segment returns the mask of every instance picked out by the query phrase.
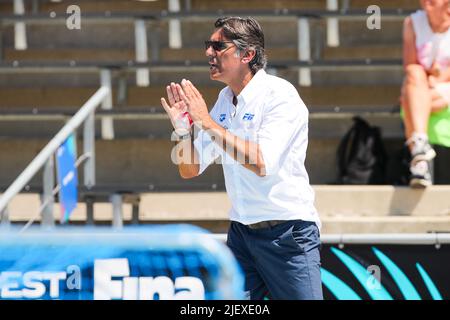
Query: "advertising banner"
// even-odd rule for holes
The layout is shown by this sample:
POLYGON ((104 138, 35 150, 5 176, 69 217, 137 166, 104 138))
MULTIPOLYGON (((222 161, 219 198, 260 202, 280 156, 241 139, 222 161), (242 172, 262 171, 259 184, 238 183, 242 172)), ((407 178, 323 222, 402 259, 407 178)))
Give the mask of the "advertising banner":
POLYGON ((358 244, 346 245, 340 248, 338 244, 324 244, 321 251, 322 265, 322 280, 325 299, 364 300, 445 300, 450 299, 450 248, 449 244, 441 245, 375 244, 358 244))
POLYGON ((243 277, 233 256, 225 244, 211 238, 202 229, 183 225, 132 228, 118 232, 109 228, 104 231, 66 228, 62 231, 46 233, 33 230, 21 235, 14 233, 0 233, 0 299, 85 300, 195 300, 240 299, 243 293, 243 277))

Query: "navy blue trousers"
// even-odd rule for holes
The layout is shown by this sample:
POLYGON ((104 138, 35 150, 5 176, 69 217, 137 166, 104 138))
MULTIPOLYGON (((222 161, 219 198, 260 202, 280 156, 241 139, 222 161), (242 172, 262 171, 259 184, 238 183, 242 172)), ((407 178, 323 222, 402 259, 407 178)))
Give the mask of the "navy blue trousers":
POLYGON ((233 221, 228 232, 227 244, 237 259, 245 275, 245 289, 251 300, 261 300, 265 298, 289 300, 319 300, 323 299, 320 269, 320 236, 319 231, 315 223, 301 220, 294 220, 284 222, 273 227, 258 229, 252 229, 243 224, 233 221))

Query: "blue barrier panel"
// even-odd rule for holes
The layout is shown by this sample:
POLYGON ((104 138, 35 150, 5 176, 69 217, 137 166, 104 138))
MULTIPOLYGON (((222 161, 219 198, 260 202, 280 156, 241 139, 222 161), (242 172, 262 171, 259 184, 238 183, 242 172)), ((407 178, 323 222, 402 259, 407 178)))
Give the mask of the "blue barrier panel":
POLYGON ((58 149, 56 153, 58 182, 61 188, 59 193, 62 212, 61 215, 61 221, 64 223, 68 221, 72 212, 76 208, 78 199, 77 187, 78 185, 78 176, 77 169, 75 164, 77 156, 76 155, 76 141, 73 133, 58 149))
POLYGON ((108 228, 85 228, 63 227, 51 232, 45 232, 35 229, 22 234, 12 232, 0 233, 0 299, 61 299, 66 300, 119 299, 165 300, 176 299, 190 300, 205 299, 243 299, 244 279, 238 265, 229 249, 222 243, 211 238, 208 233, 202 229, 188 225, 127 227, 118 232, 108 228))

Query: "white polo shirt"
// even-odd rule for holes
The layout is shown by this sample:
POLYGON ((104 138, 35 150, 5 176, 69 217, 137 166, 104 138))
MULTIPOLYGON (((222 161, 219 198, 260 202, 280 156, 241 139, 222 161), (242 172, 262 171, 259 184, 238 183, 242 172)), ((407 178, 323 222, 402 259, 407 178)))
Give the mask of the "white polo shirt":
POLYGON ((232 204, 229 214, 230 220, 248 224, 271 220, 291 220, 298 219, 315 222, 320 229, 320 220, 314 205, 314 192, 309 183, 309 179, 304 165, 308 141, 308 112, 295 87, 285 80, 268 74, 263 70, 259 70, 241 92, 237 99, 237 106, 233 106, 233 94, 229 86, 220 91, 218 99, 210 113, 213 120, 234 135, 258 143, 260 147, 266 168, 266 176, 260 177, 236 161, 214 142, 206 131, 201 130, 193 143, 200 159, 200 174, 215 160, 222 163, 224 173, 226 190, 232 204))

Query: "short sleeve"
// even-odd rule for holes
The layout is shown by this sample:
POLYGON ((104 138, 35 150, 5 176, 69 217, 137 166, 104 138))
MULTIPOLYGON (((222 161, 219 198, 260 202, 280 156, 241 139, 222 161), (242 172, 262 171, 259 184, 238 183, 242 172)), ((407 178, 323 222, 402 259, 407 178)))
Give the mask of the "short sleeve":
POLYGON ((197 137, 194 141, 194 147, 197 152, 200 167, 199 170, 199 175, 212 163, 218 158, 220 154, 217 149, 216 143, 213 142, 209 134, 204 130, 200 130, 197 137))
MULTIPOLYGON (((193 143, 194 147, 197 152, 200 167, 198 175, 200 174, 212 163, 221 155, 220 151, 218 147, 214 141, 212 141, 211 136, 203 129, 199 131, 199 132, 193 143)), ((210 112, 210 115, 214 122, 217 117, 218 108, 217 103, 210 112)))
POLYGON ((307 125, 308 119, 308 113, 306 107, 294 88, 295 93, 290 93, 286 95, 278 95, 270 100, 266 106, 261 125, 257 133, 257 139, 265 165, 266 175, 272 175, 278 172, 284 154, 287 152, 290 145, 302 129, 307 125))

